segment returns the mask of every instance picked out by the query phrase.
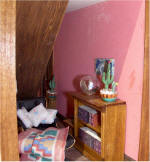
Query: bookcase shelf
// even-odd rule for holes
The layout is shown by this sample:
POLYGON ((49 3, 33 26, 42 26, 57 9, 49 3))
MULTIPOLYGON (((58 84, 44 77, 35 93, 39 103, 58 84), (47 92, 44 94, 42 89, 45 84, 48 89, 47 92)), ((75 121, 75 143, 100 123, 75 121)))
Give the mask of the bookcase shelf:
POLYGON ((125 136, 125 130, 126 110, 126 102, 118 99, 114 102, 106 102, 102 101, 100 97, 98 95, 92 96, 87 96, 81 93, 77 92, 70 92, 70 95, 73 97, 74 101, 74 136, 76 140, 76 142, 75 147, 83 154, 91 160, 95 160, 98 161, 102 160, 109 161, 123 161, 124 159, 125 136), (85 144, 80 140, 79 135, 79 128, 81 127, 85 127, 85 126, 93 130, 98 134, 101 139, 101 154, 97 153, 96 151, 85 144), (97 127, 93 127, 93 126, 82 121, 78 118, 78 110, 80 105, 83 105, 88 106, 96 110, 97 110, 100 115, 100 123, 97 127))
POLYGON ((83 121, 79 119, 78 118, 78 122, 79 126, 77 127, 81 127, 86 126, 100 134, 101 130, 101 129, 100 125, 96 127, 94 127, 91 125, 87 123, 86 123, 83 121))
POLYGON ((76 140, 76 145, 75 145, 77 149, 81 152, 91 160, 95 161, 99 161, 103 160, 101 156, 101 154, 99 154, 96 152, 91 148, 85 144, 78 138, 76 140))

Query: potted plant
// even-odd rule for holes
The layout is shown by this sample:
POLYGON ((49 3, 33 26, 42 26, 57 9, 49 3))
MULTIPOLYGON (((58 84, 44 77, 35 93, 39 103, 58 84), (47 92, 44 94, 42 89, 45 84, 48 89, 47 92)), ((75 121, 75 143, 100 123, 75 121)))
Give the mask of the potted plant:
POLYGON ((115 89, 118 84, 117 82, 114 82, 114 75, 111 76, 110 73, 110 63, 108 60, 108 63, 107 72, 103 72, 102 77, 102 82, 103 82, 105 86, 103 90, 102 88, 100 91, 101 98, 105 101, 108 102, 112 102, 116 100, 117 96, 117 91, 115 89), (110 87, 110 84, 112 88, 108 88, 110 87))
POLYGON ((55 98, 56 97, 56 93, 55 86, 56 86, 55 82, 55 78, 54 75, 51 81, 50 79, 49 86, 50 90, 48 90, 49 97, 51 98, 55 98))

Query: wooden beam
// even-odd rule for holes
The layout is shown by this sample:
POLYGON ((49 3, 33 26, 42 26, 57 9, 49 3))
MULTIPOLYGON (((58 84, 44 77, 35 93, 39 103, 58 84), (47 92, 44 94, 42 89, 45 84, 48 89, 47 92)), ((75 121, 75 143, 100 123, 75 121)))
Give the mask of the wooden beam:
POLYGON ((16 27, 15 29, 16 11, 16 1, 14 0, 7 0, 3 1, 4 0, 0 1, 0 104, 0 156, 0 160, 5 161, 12 161, 14 160, 19 161, 18 142, 17 124, 16 105, 16 69, 15 64, 16 60, 15 53, 15 35, 16 27))
POLYGON ((141 120, 140 140, 139 149, 138 160, 141 161, 148 161, 149 159, 149 0, 146 0, 145 7, 145 48, 144 61, 144 65, 143 82, 143 88, 142 103, 141 120))
POLYGON ((17 74, 18 96, 20 98, 29 98, 36 97, 44 76, 46 72, 46 68, 53 49, 54 44, 55 40, 60 28, 67 5, 68 0, 59 0, 55 1, 17 1, 17 5, 16 10, 17 8, 16 29, 16 47, 17 69, 17 74))

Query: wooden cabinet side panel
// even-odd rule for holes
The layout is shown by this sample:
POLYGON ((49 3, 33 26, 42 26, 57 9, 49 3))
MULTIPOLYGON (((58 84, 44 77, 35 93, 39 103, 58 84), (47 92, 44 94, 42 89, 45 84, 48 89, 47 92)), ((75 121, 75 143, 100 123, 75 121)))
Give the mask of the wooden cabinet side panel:
POLYGON ((106 113, 103 114, 103 119, 102 138, 103 142, 102 147, 102 158, 103 156, 105 160, 114 161, 120 161, 124 160, 125 139, 125 130, 126 112, 126 105, 119 105, 117 106, 112 106, 106 109, 106 113))
POLYGON ((78 100, 74 98, 74 135, 76 139, 78 136, 78 100))
POLYGON ((101 124, 102 122, 101 127, 101 157, 104 158, 104 153, 105 151, 104 152, 105 144, 105 138, 104 134, 105 130, 105 127, 107 123, 106 117, 107 117, 105 112, 102 112, 101 115, 101 124))

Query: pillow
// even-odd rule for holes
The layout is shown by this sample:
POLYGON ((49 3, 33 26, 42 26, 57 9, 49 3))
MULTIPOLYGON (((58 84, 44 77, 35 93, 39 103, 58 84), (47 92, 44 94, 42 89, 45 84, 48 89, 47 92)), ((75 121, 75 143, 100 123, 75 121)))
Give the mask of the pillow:
POLYGON ((49 161, 64 161, 65 157, 65 147, 68 134, 69 127, 65 128, 58 129, 53 127, 51 127, 40 133, 38 133, 38 134, 34 139, 32 146, 32 154, 36 156, 37 158, 40 157, 43 159, 49 159, 49 161))
POLYGON ((21 153, 21 161, 24 160, 24 161, 28 160, 38 161, 36 160, 45 161, 63 161, 65 157, 65 147, 68 134, 69 127, 65 128, 58 129, 58 128, 51 127, 43 131, 39 130, 34 128, 28 129, 25 131, 20 133, 19 136, 19 153, 21 153))
POLYGON ((32 123, 29 118, 28 115, 28 114, 27 110, 23 107, 22 108, 17 110, 17 115, 21 121, 22 121, 26 128, 31 128, 32 127, 32 123))
POLYGON ((42 132, 43 131, 33 128, 29 128, 31 129, 27 129, 27 130, 20 133, 19 134, 19 138, 18 136, 19 140, 19 153, 23 154, 27 154, 32 153, 32 145, 33 141, 37 134, 42 132))
POLYGON ((48 113, 46 109, 41 102, 39 105, 35 107, 29 112, 28 113, 29 118, 32 123, 34 127, 38 127, 39 123, 40 124, 42 120, 46 119, 46 118, 48 115, 48 113))
POLYGON ((47 109, 48 114, 46 118, 46 119, 41 121, 42 124, 50 124, 54 123, 55 117, 56 119, 56 115, 58 111, 59 110, 53 109, 47 109))

